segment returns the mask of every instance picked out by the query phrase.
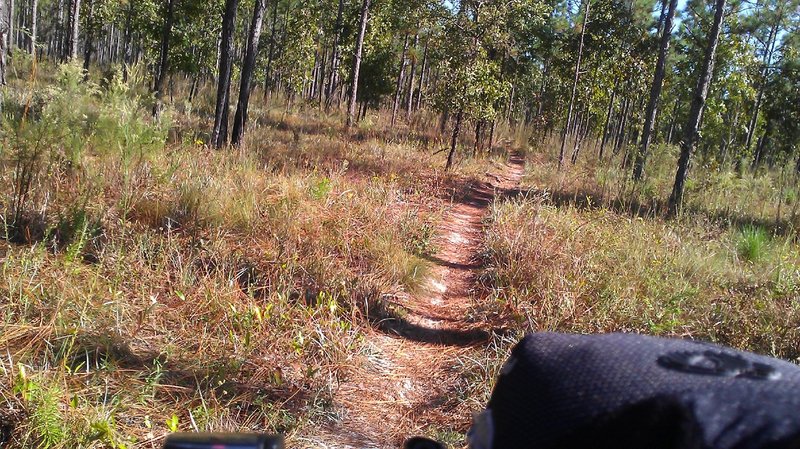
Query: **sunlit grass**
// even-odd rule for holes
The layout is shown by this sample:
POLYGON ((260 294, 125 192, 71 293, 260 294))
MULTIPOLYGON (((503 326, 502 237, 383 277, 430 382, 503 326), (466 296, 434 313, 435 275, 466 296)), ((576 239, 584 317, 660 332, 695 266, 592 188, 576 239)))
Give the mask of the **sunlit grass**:
MULTIPOLYGON (((16 413, 2 418, 15 426, 12 444, 27 447, 128 447, 159 442, 166 432, 175 430, 283 432, 291 436, 313 423, 337 418, 331 400, 336 383, 345 378, 363 350, 364 331, 369 324, 361 309, 383 292, 413 291, 425 280, 430 264, 423 258, 436 251, 431 242, 438 217, 458 190, 457 176, 483 177, 478 164, 464 159, 456 174, 443 173, 444 157, 423 146, 434 135, 405 128, 390 133, 380 115, 352 140, 342 133, 340 115, 256 105, 252 115, 255 124, 242 148, 215 150, 206 146, 201 115, 204 103, 166 113, 164 122, 151 122, 144 100, 120 85, 113 97, 92 84, 73 84, 74 71, 67 69, 60 87, 46 89, 59 110, 58 126, 30 128, 46 138, 48 151, 35 154, 29 191, 21 208, 25 221, 12 226, 16 173, 6 169, 0 176, 6 240, 1 241, 0 345, 6 352, 0 363, 4 406, 16 413)), ((17 87, 5 98, 10 112, 23 97, 17 87)), ((29 141, 18 141, 19 156, 30 159, 29 141)), ((17 122, 10 122, 4 138, 9 142, 17 122)), ((13 166, 12 154, 3 152, 4 165, 13 166)), ((419 129, 433 129, 419 121, 419 129)))

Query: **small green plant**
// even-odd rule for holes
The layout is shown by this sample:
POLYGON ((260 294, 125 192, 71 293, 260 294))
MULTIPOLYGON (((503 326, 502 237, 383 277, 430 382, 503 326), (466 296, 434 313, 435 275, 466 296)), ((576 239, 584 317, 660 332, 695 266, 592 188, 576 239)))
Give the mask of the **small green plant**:
POLYGON ((325 199, 332 190, 331 180, 328 178, 323 178, 311 185, 310 190, 311 194, 314 199, 318 200, 325 199))
POLYGON ((755 226, 746 226, 739 234, 737 246, 737 254, 743 259, 750 262, 756 262, 763 258, 768 249, 769 241, 769 237, 763 228, 755 226))
POLYGON ((28 391, 22 395, 26 398, 27 406, 29 410, 32 436, 38 443, 37 448, 42 449, 47 449, 60 446, 67 439, 69 434, 61 412, 61 401, 62 391, 56 386, 45 387, 27 379, 24 388, 28 391))
POLYGON ((177 415, 173 414, 172 416, 165 421, 165 423, 167 427, 170 432, 177 432, 179 429, 179 419, 177 415))

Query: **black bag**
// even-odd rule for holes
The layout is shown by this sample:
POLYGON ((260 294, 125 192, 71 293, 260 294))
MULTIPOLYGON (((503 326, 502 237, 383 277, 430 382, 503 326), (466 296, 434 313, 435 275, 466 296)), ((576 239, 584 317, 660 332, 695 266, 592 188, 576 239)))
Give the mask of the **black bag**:
POLYGON ((543 333, 530 335, 517 345, 502 371, 486 411, 476 417, 468 438, 472 449, 559 448, 706 448, 723 449, 800 448, 800 368, 788 362, 710 344, 635 335, 615 334, 590 336, 543 333))

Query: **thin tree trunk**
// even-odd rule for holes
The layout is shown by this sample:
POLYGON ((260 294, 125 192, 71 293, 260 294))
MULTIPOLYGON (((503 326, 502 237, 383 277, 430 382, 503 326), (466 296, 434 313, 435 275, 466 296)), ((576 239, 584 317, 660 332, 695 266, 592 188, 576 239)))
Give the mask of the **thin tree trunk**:
POLYGON ((580 75, 580 68, 584 43, 585 32, 588 22, 591 0, 585 0, 586 2, 582 28, 581 30, 580 41, 571 96, 568 109, 566 125, 565 126, 562 135, 562 139, 559 157, 558 167, 559 171, 563 166, 565 151, 567 136, 568 131, 572 123, 572 117, 577 87, 580 75))
POLYGON ((29 41, 29 53, 35 57, 36 57, 37 34, 38 32, 37 26, 38 16, 38 0, 31 0, 31 21, 29 41))
POLYGON ((52 39, 50 54, 53 58, 56 61, 63 57, 63 49, 64 25, 64 0, 58 0, 56 6, 56 17, 52 39))
POLYGON ((422 63, 419 78, 415 108, 418 111, 421 107, 422 100, 423 94, 423 89, 428 62, 428 49, 430 40, 430 36, 428 36, 424 47, 422 63))
POLYGON ((589 127, 589 105, 587 104, 584 111, 581 116, 581 120, 578 121, 579 125, 576 129, 574 144, 571 160, 572 165, 576 165, 577 161, 585 134, 589 127))
POLYGON ((402 89, 402 81, 404 76, 406 64, 406 54, 408 50, 409 42, 409 35, 405 34, 404 43, 401 55, 401 60, 400 69, 398 74, 391 118, 391 126, 394 127, 396 120, 397 113, 399 108, 401 91, 402 89))
POLYGON ((70 59, 74 61, 78 56, 79 31, 80 21, 80 4, 81 0, 72 0, 72 8, 70 14, 71 26, 70 49, 70 59))
POLYGON ((767 83, 767 77, 777 39, 777 32, 783 13, 779 13, 776 21, 770 31, 769 37, 765 45, 765 52, 759 87, 751 119, 749 123, 747 135, 745 143, 745 150, 749 151, 751 147, 752 141, 758 121, 760 109, 767 83))
POLYGON ((356 107, 359 73, 360 69, 365 35, 368 21, 369 9, 371 0, 363 0, 360 17, 359 33, 356 43, 352 75, 352 81, 350 91, 350 95, 346 125, 348 129, 352 126, 356 111, 356 107))
POLYGON ((666 143, 671 144, 676 123, 680 98, 678 97, 675 102, 673 109, 667 138, 666 143))
POLYGON ((270 42, 267 62, 265 74, 265 83, 264 88, 265 100, 268 96, 273 88, 272 71, 272 64, 274 56, 274 52, 276 29, 278 14, 278 0, 274 0, 273 5, 272 18, 270 36, 270 42))
POLYGON ((26 20, 27 16, 25 13, 27 0, 22 0, 22 2, 17 4, 17 8, 15 11, 16 16, 12 16, 12 20, 16 20, 15 33, 15 42, 14 44, 16 48, 22 48, 24 45, 24 39, 26 27, 26 20))
POLYGON ((131 23, 134 11, 134 2, 130 1, 126 14, 123 47, 123 62, 122 66, 123 72, 123 81, 127 83, 129 75, 129 65, 132 63, 131 58, 131 52, 132 28, 131 23))
POLYGON ((765 130, 762 136, 758 141, 755 152, 751 167, 752 171, 756 171, 762 163, 764 158, 764 150, 766 146, 773 127, 773 122, 768 119, 767 121, 765 130))
POLYGON ((494 140, 496 128, 497 120, 493 120, 492 123, 490 132, 489 143, 489 151, 492 151, 494 146, 494 140))
POLYGON ((619 118, 618 130, 615 139, 615 143, 613 151, 614 155, 618 154, 621 148, 625 141, 625 135, 627 131, 627 126, 630 115, 631 103, 630 99, 626 99, 624 103, 623 111, 619 118))
POLYGON ((199 75, 195 75, 193 78, 190 90, 188 99, 189 103, 193 103, 198 91, 199 87, 199 75))
POLYGON ((245 58, 241 73, 241 79, 240 90, 237 109, 234 122, 232 143, 237 146, 241 143, 247 123, 248 117, 248 110, 252 79, 255 70, 257 54, 262 28, 264 15, 266 11, 267 5, 266 0, 256 0, 248 39, 245 58))
POLYGON ((511 124, 513 114, 514 102, 516 90, 516 86, 512 85, 508 101, 506 107, 506 122, 511 124))
POLYGON ((7 56, 9 39, 10 21, 9 8, 6 0, 0 0, 0 85, 5 86, 6 84, 6 76, 7 56))
POLYGON ((156 100, 153 110, 153 116, 159 116, 163 108, 164 85, 169 69, 169 55, 170 41, 174 19, 174 5, 176 0, 169 0, 166 6, 166 14, 164 18, 161 41, 158 73, 154 85, 154 91, 156 100))
POLYGON ((87 28, 85 31, 84 46, 84 61, 83 65, 84 75, 84 80, 89 80, 89 70, 92 52, 94 43, 93 42, 94 26, 93 21, 93 17, 95 4, 95 0, 89 0, 88 7, 88 14, 86 22, 87 28))
POLYGON ((215 148, 221 148, 228 142, 228 121, 230 98, 229 100, 232 69, 233 36, 235 29, 235 23, 239 0, 226 0, 222 23, 222 32, 218 72, 218 79, 217 94, 215 112, 215 121, 211 139, 215 148))
POLYGON ((688 120, 684 133, 675 181, 669 203, 669 215, 676 215, 680 210, 682 205, 685 182, 691 155, 699 138, 699 126, 713 74, 717 46, 725 9, 726 0, 716 0, 714 20, 708 39, 708 44, 700 76, 694 93, 688 120))
POLYGON ((642 131, 642 139, 641 146, 636 155, 633 173, 633 179, 637 182, 642 179, 648 153, 656 120, 660 96, 665 76, 666 60, 668 53, 672 31, 672 24, 677 4, 677 0, 669 0, 669 7, 664 20, 664 25, 654 77, 651 87, 650 95, 645 112, 645 120, 642 131))
POLYGON ((322 108, 322 104, 324 95, 326 88, 325 82, 326 78, 326 74, 328 57, 328 48, 324 46, 323 51, 323 55, 320 61, 320 69, 318 75, 317 90, 316 99, 319 108, 322 108))
MULTIPOLYGON (((406 120, 408 121, 411 115, 414 97, 414 86, 416 67, 416 58, 413 58, 411 62, 410 72, 409 76, 408 85, 407 99, 406 112, 406 120)), ((419 34, 417 33, 414 38, 413 48, 416 52, 419 42, 419 34)))
POLYGON ((619 77, 615 81, 615 82, 609 102, 607 113, 600 145, 599 153, 598 157, 601 161, 603 159, 604 151, 605 146, 608 139, 609 130, 610 126, 610 120, 612 115, 614 102, 615 100, 619 84, 619 77))
POLYGON ((483 121, 481 120, 477 120, 475 126, 475 135, 473 153, 473 157, 477 156, 478 153, 481 149, 481 137, 482 133, 483 121))
POLYGON ((337 88, 338 82, 338 76, 340 60, 340 43, 342 27, 344 0, 339 0, 338 5, 337 14, 334 31, 334 39, 332 47, 332 53, 331 70, 328 83, 326 90, 326 110, 331 108, 333 96, 337 88))
POLYGON ((445 169, 445 171, 449 171, 452 167, 458 139, 461 129, 464 113, 463 109, 460 109, 456 117, 456 121, 453 132, 452 136, 450 152, 449 152, 445 169))
POLYGON ((8 34, 7 38, 8 42, 6 53, 10 52, 14 45, 15 33, 14 25, 15 15, 15 0, 10 0, 9 8, 7 12, 8 27, 8 34))
POLYGON ((546 83, 549 71, 549 59, 545 59, 542 72, 542 82, 540 88, 538 103, 537 113, 537 117, 541 117, 543 113, 546 89, 546 83))

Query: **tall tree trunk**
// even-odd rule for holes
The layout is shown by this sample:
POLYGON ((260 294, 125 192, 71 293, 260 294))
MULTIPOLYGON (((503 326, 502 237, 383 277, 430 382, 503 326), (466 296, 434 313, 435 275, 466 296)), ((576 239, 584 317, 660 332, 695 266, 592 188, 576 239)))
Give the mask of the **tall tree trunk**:
MULTIPOLYGON (((286 48, 287 43, 290 15, 292 3, 288 1, 283 20, 283 26, 281 32, 281 36, 279 48, 284 49, 286 48)), ((287 81, 286 86, 286 95, 288 99, 286 108, 287 114, 291 108, 291 105, 294 99, 296 92, 294 92, 294 86, 292 86, 287 81)), ((279 70, 277 78, 277 84, 280 84, 283 73, 279 70)))
POLYGON ((316 98, 319 107, 322 108, 322 103, 324 95, 325 89, 325 85, 328 56, 328 48, 324 46, 322 58, 320 60, 320 69, 318 75, 316 98))
POLYGON ((31 0, 31 22, 29 40, 29 53, 35 57, 36 57, 36 51, 38 28, 37 29, 38 15, 38 0, 31 0))
POLYGON ((397 79, 394 99, 391 120, 391 125, 393 128, 396 122, 396 118, 399 107, 402 88, 402 81, 404 76, 406 64, 406 54, 408 50, 409 42, 409 36, 406 32, 404 43, 400 61, 400 67, 397 79))
POLYGON ((132 62, 131 57, 132 24, 131 23, 134 11, 134 2, 130 0, 126 14, 123 47, 123 62, 122 66, 123 72, 123 81, 127 83, 129 75, 129 66, 132 62))
POLYGON ((80 22, 80 4, 81 0, 72 0, 70 15, 71 32, 70 41, 70 49, 69 56, 70 60, 76 60, 78 56, 79 30, 80 22))
POLYGON ((473 152, 473 157, 477 156, 477 155, 481 150, 482 130, 484 124, 483 120, 477 120, 475 126, 475 138, 473 152))
POLYGON ((8 41, 6 53, 10 52, 14 45, 15 33, 14 25, 15 15, 15 0, 10 0, 9 8, 7 12, 8 28, 8 34, 7 39, 8 41))
POLYGON ((589 116, 589 105, 587 104, 584 111, 581 115, 576 128, 574 143, 571 159, 571 164, 574 165, 576 164, 585 135, 588 130, 590 117, 589 116))
POLYGON ((428 49, 430 40, 430 36, 428 36, 424 47, 423 54, 422 64, 420 72, 417 93, 417 97, 415 105, 415 109, 419 110, 421 106, 423 94, 423 89, 428 62, 428 49))
POLYGON ((189 103, 194 103, 194 100, 197 94, 199 87, 200 76, 196 74, 193 78, 190 90, 188 99, 189 103))
POLYGON ((650 95, 645 112, 645 121, 643 126, 641 146, 636 156, 633 173, 633 179, 637 182, 642 179, 644 169, 653 132, 655 125, 659 102, 665 74, 666 60, 668 53, 672 31, 672 24, 677 4, 677 0, 669 0, 669 7, 664 20, 664 28, 661 39, 659 52, 653 81, 651 87, 650 95))
POLYGON ((0 0, 0 86, 6 86, 6 76, 7 56, 9 39, 10 21, 10 11, 6 0, 0 0))
POLYGON ((507 104, 506 105, 506 122, 510 124, 512 121, 513 112, 514 106, 514 102, 516 90, 516 86, 512 84, 507 104))
POLYGON ((266 0, 256 0, 251 24, 249 33, 245 58, 241 73, 241 80, 239 98, 234 123, 232 141, 234 145, 239 145, 243 137, 248 118, 248 110, 252 79, 255 70, 257 53, 262 29, 264 15, 267 7, 266 0))
POLYGON ((562 138, 558 166, 559 171, 562 168, 564 160, 565 150, 568 130, 571 128, 574 103, 580 74, 580 70, 584 41, 586 27, 588 22, 591 0, 585 0, 585 9, 582 27, 580 37, 580 41, 576 64, 575 68, 575 72, 570 101, 569 103, 566 124, 562 133, 562 138))
POLYGON ((745 150, 749 151, 751 147, 752 141, 758 121, 760 109, 767 83, 767 78, 774 51, 774 49, 777 39, 777 33, 779 25, 782 19, 782 10, 777 16, 776 20, 772 27, 767 41, 765 44, 765 50, 763 63, 756 100, 750 122, 749 123, 747 135, 745 143, 745 150))
POLYGON ((239 0, 226 0, 224 13, 222 20, 222 31, 218 72, 218 79, 217 94, 215 110, 215 121, 211 139, 216 148, 221 148, 228 142, 228 121, 230 98, 230 88, 232 69, 233 35, 235 31, 235 23, 239 0))
POLYGON ((494 140, 496 128, 497 121, 496 119, 492 121, 490 132, 489 140, 489 144, 488 148, 490 153, 493 149, 494 145, 494 140))
MULTIPOLYGON (((411 62, 410 72, 409 76, 408 85, 407 99, 406 112, 406 120, 408 121, 411 115, 414 97, 414 86, 416 67, 416 58, 413 58, 411 62)), ((418 46, 419 42, 419 34, 417 33, 414 38, 414 41, 412 49, 416 50, 418 46)))
POLYGON ((674 186, 669 201, 669 215, 676 215, 680 210, 682 205, 684 189, 690 158, 699 138, 699 126, 712 78, 716 51, 723 19, 726 0, 716 0, 714 21, 708 37, 708 45, 706 50, 702 68, 694 93, 688 120, 685 128, 674 186))
POLYGON ((773 122, 768 119, 767 121, 765 130, 762 136, 758 141, 752 163, 751 164, 751 170, 756 171, 762 163, 764 158, 764 151, 766 147, 773 128, 773 122))
POLYGON ((272 64, 274 56, 275 39, 278 14, 278 0, 274 0, 273 3, 272 19, 271 23, 270 40, 267 63, 265 73, 265 82, 264 89, 265 99, 267 98, 274 87, 272 77, 272 64))
POLYGON ((24 40, 25 36, 27 14, 25 13, 27 0, 23 0, 17 4, 17 7, 15 11, 16 16, 12 16, 12 20, 16 20, 15 33, 15 41, 14 46, 17 48, 22 48, 25 44, 24 40))
POLYGON ((464 115, 463 109, 460 109, 456 117, 456 121, 453 132, 452 136, 450 152, 449 152, 446 164, 445 171, 449 171, 452 167, 454 159, 454 156, 457 146, 458 137, 460 133, 464 115))
POLYGON ((174 19, 174 5, 176 0, 168 0, 166 7, 166 12, 162 32, 158 72, 154 84, 154 90, 156 101, 153 110, 153 115, 158 116, 161 112, 163 108, 164 85, 169 69, 169 56, 170 41, 174 19))
POLYGON ((356 44, 352 74, 352 78, 346 125, 348 129, 352 126, 356 111, 356 107, 359 73, 361 64, 364 40, 368 21, 369 11, 371 0, 363 0, 360 16, 359 32, 356 44))
POLYGON ((609 102, 602 136, 600 146, 598 158, 601 160, 603 159, 604 151, 605 146, 609 136, 610 120, 612 115, 614 103, 618 89, 619 83, 619 76, 615 81, 615 82, 609 102))
POLYGON ((625 142, 625 136, 627 132, 627 127, 629 118, 631 114, 631 100, 627 97, 623 106, 623 110, 619 118, 618 128, 615 139, 615 143, 613 151, 614 155, 618 154, 622 147, 625 142))
POLYGON ((331 69, 328 83, 326 89, 326 110, 331 108, 332 103, 332 99, 338 84, 340 57, 340 43, 342 27, 344 0, 339 0, 338 5, 337 14, 334 31, 334 40, 332 46, 332 52, 331 69))
POLYGON ((84 42, 84 61, 83 65, 84 75, 84 80, 89 80, 89 70, 92 52, 94 43, 93 40, 94 29, 93 18, 95 4, 95 0, 89 0, 88 7, 88 13, 86 22, 86 26, 84 42))

